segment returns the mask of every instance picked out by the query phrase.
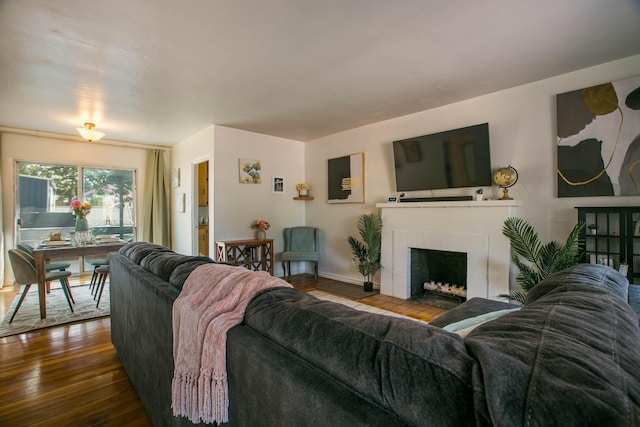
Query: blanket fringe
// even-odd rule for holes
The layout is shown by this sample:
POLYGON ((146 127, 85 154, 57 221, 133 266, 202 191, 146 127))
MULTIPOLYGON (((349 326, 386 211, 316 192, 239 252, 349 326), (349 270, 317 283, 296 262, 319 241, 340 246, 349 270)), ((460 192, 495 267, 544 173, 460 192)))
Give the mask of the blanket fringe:
POLYGON ((228 422, 228 385, 226 377, 222 376, 213 376, 211 372, 202 373, 199 379, 200 412, 200 416, 204 422, 209 423, 215 422, 220 423, 228 422))
POLYGON ((178 375, 174 375, 172 382, 172 407, 174 416, 183 416, 189 418, 192 422, 196 423, 200 422, 199 418, 198 403, 198 379, 192 375, 184 373, 178 375))

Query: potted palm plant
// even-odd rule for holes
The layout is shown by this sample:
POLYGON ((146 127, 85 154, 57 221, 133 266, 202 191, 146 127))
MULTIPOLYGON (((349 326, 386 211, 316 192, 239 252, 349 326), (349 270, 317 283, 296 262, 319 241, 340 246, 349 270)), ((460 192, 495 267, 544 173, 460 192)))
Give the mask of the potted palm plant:
POLYGON ((512 251, 513 251, 512 260, 520 272, 516 277, 516 282, 520 284, 522 290, 515 291, 510 294, 501 294, 500 297, 524 303, 528 291, 536 284, 549 275, 579 263, 583 255, 583 241, 580 236, 585 224, 579 223, 575 225, 564 244, 553 241, 543 244, 540 241, 538 234, 533 227, 522 218, 510 217, 505 220, 503 227, 503 234, 510 239, 512 251))
POLYGON ((359 272, 364 276, 364 290, 370 293, 373 289, 373 284, 372 279, 375 274, 381 267, 380 261, 381 251, 381 239, 382 221, 379 215, 371 213, 372 214, 362 214, 359 218, 357 226, 361 241, 350 235, 347 239, 350 245, 353 256, 353 261, 358 267, 359 272))

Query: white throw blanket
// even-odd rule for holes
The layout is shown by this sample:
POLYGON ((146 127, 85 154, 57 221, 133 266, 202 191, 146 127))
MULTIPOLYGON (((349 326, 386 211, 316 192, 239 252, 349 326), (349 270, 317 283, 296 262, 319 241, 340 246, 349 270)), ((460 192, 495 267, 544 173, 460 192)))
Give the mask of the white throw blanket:
POLYGON ((174 416, 185 416, 195 423, 223 423, 228 421, 228 388, 226 366, 226 338, 229 329, 242 322, 247 305, 257 292, 272 287, 291 287, 290 284, 265 272, 253 272, 240 267, 217 264, 206 264, 196 268, 188 277, 178 298, 173 303, 173 349, 175 370, 172 385, 172 407, 174 416))

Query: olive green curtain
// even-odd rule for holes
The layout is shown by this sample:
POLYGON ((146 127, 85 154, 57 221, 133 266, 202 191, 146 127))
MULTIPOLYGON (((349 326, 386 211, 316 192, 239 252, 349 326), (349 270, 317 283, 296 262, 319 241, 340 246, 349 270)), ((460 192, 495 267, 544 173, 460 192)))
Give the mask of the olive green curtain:
POLYGON ((144 219, 142 234, 143 240, 149 242, 171 247, 170 236, 170 208, 168 179, 164 161, 164 152, 157 149, 149 150, 147 165, 147 170, 145 183, 146 189, 143 202, 144 219))

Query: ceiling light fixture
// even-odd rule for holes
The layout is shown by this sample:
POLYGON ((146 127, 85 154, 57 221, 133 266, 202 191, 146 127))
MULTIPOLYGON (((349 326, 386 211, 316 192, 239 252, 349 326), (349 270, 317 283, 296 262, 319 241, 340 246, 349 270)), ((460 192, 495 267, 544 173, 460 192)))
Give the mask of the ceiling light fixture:
POLYGON ((85 122, 83 127, 76 128, 83 138, 91 142, 100 140, 101 138, 105 136, 105 133, 95 130, 94 131, 95 123, 85 122))

